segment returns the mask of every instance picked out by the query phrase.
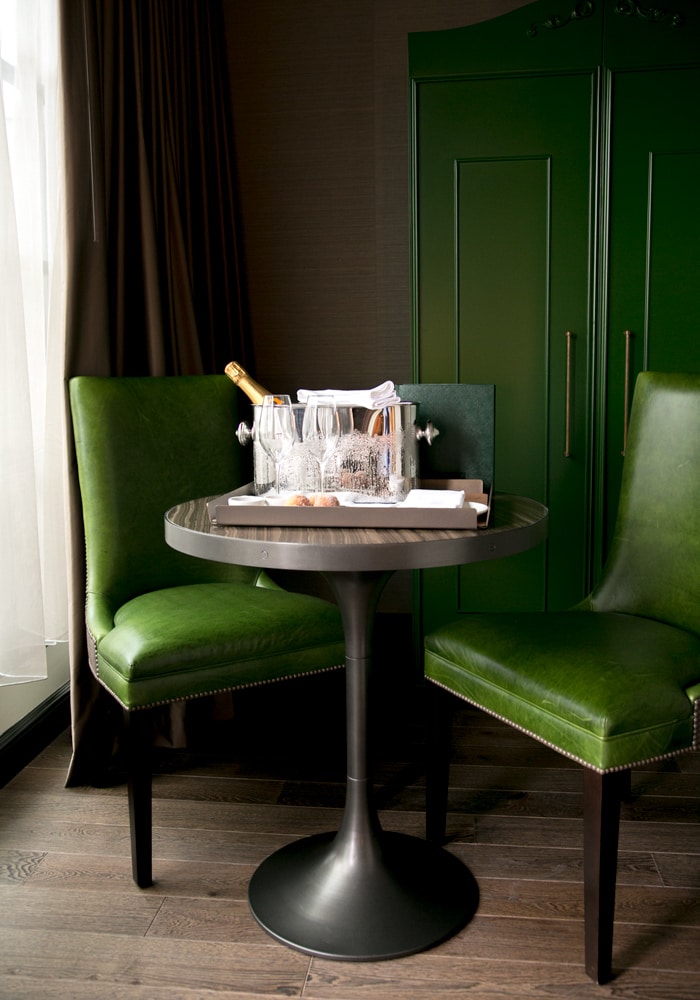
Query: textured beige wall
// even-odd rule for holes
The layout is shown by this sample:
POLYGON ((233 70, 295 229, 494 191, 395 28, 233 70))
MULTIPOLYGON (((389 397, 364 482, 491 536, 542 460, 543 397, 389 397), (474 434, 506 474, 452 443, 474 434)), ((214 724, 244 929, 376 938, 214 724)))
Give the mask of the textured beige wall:
POLYGON ((363 387, 387 378, 410 382, 410 343, 407 33, 463 26, 525 6, 520 0, 224 0, 248 287, 258 378, 275 390, 294 392, 301 386, 363 387))

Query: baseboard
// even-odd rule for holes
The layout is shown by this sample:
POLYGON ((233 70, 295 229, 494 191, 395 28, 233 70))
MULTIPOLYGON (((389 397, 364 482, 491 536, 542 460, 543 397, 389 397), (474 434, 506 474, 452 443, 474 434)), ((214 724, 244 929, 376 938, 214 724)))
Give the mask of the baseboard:
POLYGON ((8 730, 0 736, 0 787, 6 784, 51 743, 70 723, 69 681, 65 684, 8 730))

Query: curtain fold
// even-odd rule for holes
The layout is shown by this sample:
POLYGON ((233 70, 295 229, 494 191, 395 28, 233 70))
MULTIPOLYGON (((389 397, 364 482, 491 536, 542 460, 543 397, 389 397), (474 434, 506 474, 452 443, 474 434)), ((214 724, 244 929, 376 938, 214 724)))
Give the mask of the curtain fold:
MULTIPOLYGON (((121 0, 62 0, 60 7, 66 105, 66 164, 69 236, 68 289, 65 375, 170 375, 220 372, 231 357, 247 362, 250 354, 241 260, 223 18, 219 0, 121 0)), ((72 472, 73 597, 71 687, 74 753, 67 784, 100 782, 108 764, 117 724, 110 699, 97 684, 88 667, 83 634, 84 572, 77 478, 72 472)))
POLYGON ((2 58, 2 91, 0 95, 0 402, 0 545, 3 569, 0 585, 0 685, 40 679, 47 677, 46 641, 65 641, 68 633, 66 591, 66 540, 64 528, 65 432, 62 417, 63 282, 65 255, 65 233, 62 214, 61 111, 59 80, 56 5, 49 0, 6 0, 0 12, 0 54, 2 58))

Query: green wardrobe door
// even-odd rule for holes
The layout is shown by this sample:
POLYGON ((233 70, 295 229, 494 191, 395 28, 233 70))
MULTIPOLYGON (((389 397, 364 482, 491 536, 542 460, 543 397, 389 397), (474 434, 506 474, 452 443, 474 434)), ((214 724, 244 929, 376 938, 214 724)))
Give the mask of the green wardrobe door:
POLYGON ((607 334, 604 465, 599 502, 603 523, 599 561, 604 558, 616 511, 623 457, 625 420, 636 375, 641 370, 700 371, 700 130, 693 124, 700 99, 700 68, 666 68, 657 70, 612 71, 609 78, 611 98, 611 139, 607 308, 604 324, 607 334))
POLYGON ((700 137, 696 119, 700 92, 700 2, 681 0, 660 6, 617 0, 576 3, 556 12, 550 0, 543 0, 478 26, 409 36, 412 131, 414 377, 421 382, 460 381, 493 383, 496 387, 495 489, 529 494, 550 506, 550 535, 546 553, 538 550, 509 561, 444 572, 423 590, 426 627, 456 611, 485 608, 566 607, 580 598, 601 568, 618 500, 626 415, 636 374, 642 369, 700 371, 700 137))
POLYGON ((589 71, 554 75, 523 74, 511 77, 419 82, 415 96, 416 160, 415 164, 416 336, 419 382, 493 383, 496 387, 495 489, 527 495, 550 506, 549 545, 510 559, 460 569, 458 586, 445 593, 449 571, 423 587, 425 627, 459 610, 566 607, 583 595, 586 581, 588 432, 587 423, 590 284, 592 168, 591 133, 596 78, 589 71))

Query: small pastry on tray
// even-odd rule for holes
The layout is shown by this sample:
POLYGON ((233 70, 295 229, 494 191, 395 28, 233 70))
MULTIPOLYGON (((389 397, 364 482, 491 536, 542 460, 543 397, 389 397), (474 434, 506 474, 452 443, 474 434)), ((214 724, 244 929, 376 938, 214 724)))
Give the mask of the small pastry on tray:
POLYGON ((338 498, 331 494, 315 494, 312 499, 313 506, 322 507, 335 507, 340 506, 338 498))
POLYGON ((308 507, 312 506, 317 507, 336 507, 340 505, 336 496, 332 494, 314 494, 310 496, 301 493, 291 494, 285 498, 284 505, 289 506, 293 506, 308 507))
POLYGON ((311 500, 303 494, 293 494, 285 499, 284 504, 290 506, 306 506, 304 507, 312 506, 311 500))

